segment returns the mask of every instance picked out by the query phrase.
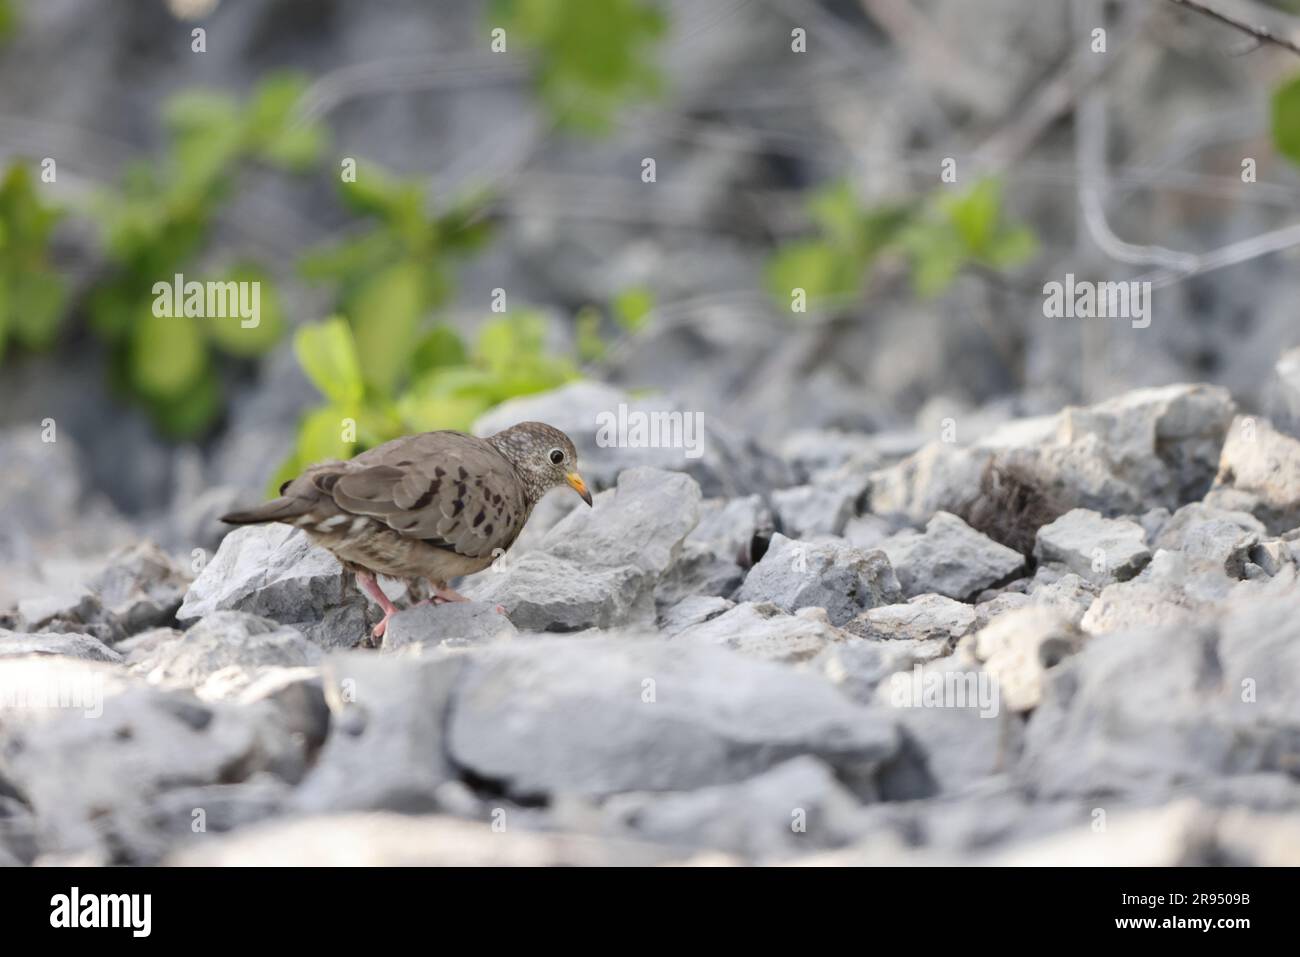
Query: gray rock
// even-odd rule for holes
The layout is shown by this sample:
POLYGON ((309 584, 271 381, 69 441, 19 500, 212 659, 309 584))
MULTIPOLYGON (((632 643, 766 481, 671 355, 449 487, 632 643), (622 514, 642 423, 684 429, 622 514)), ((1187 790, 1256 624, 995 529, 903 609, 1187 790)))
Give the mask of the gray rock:
POLYGON ((876 691, 882 681, 898 672, 910 672, 914 665, 927 663, 948 655, 951 650, 947 637, 917 640, 897 639, 889 641, 851 640, 830 646, 812 663, 812 667, 822 674, 852 700, 865 704, 876 702, 876 691))
POLYGON ((674 636, 674 641, 724 647, 758 658, 791 663, 807 660, 815 656, 830 644, 844 640, 845 635, 831 624, 824 609, 809 607, 801 609, 794 615, 787 614, 775 605, 768 603, 756 604, 746 601, 702 623, 684 628, 674 636))
POLYGON ((1041 704, 1029 723, 1026 752, 1020 771, 1042 793, 1150 793, 1238 775, 1288 771, 1294 760, 1294 730, 1300 717, 1293 691, 1300 676, 1294 594, 1285 594, 1242 603, 1222 619, 1218 632, 1204 614, 1198 623, 1097 636, 1050 673, 1041 704))
POLYGON ((902 639, 922 640, 940 638, 953 643, 973 629, 976 619, 975 610, 971 606, 937 594, 918 595, 905 603, 882 606, 868 610, 846 625, 846 630, 866 638, 895 640, 902 639))
POLYGON ((654 621, 654 591, 659 578, 676 562, 684 539, 698 522, 700 490, 691 477, 653 469, 633 469, 619 476, 617 488, 597 496, 594 508, 573 511, 547 534, 536 550, 512 561, 509 557, 466 587, 465 594, 484 603, 504 605, 511 621, 521 629, 535 631, 566 631, 654 621))
POLYGON ((116 663, 122 661, 121 655, 90 635, 63 633, 20 634, 0 629, 0 659, 30 655, 53 655, 92 661, 116 663))
POLYGON ((837 626, 844 626, 864 609, 897 602, 901 598, 898 581, 885 554, 879 551, 863 552, 844 544, 798 542, 776 534, 762 560, 750 572, 735 598, 739 602, 769 602, 790 613, 806 607, 824 608, 831 623, 837 626))
POLYGON ((865 829, 868 819, 854 795, 841 785, 824 762, 802 755, 743 781, 666 794, 639 792, 613 796, 604 806, 605 815, 626 835, 654 842, 729 852, 751 860, 771 860, 846 845, 865 829))
POLYGON ((736 605, 729 600, 714 596, 696 596, 686 598, 669 608, 659 618, 659 628, 665 635, 672 636, 691 626, 703 623, 715 618, 736 605))
POLYGON ((984 589, 1013 577, 1024 568, 1024 556, 978 533, 956 516, 946 512, 938 512, 929 522, 924 533, 903 532, 886 541, 881 547, 895 571, 904 595, 909 598, 928 593, 936 593, 959 601, 968 600, 984 589))
POLYGON ((1037 531, 1035 557, 1041 562, 1059 562, 1083 578, 1100 583, 1126 580, 1135 576, 1150 559, 1143 527, 1127 519, 1108 519, 1089 509, 1073 509, 1037 531))
POLYGON ((876 688, 875 697, 902 725, 908 747, 914 754, 921 768, 912 774, 918 779, 909 783, 912 793, 906 796, 916 797, 968 788, 973 782, 1004 772, 1013 765, 1020 746, 1019 722, 1010 708, 1003 706, 999 682, 973 662, 950 655, 924 663, 913 663, 910 669, 892 674, 876 688))
POLYGON ((473 433, 484 436, 524 420, 544 421, 566 432, 575 442, 583 475, 595 489, 613 487, 622 471, 648 467, 689 473, 708 497, 745 495, 791 485, 796 479, 790 466, 755 440, 720 423, 715 418, 684 409, 666 397, 634 397, 611 386, 591 381, 578 381, 543 394, 506 401, 474 423, 473 433), (676 447, 653 447, 637 443, 635 431, 620 438, 617 429, 601 430, 603 421, 618 422, 621 406, 632 425, 639 416, 675 416, 677 434, 693 441, 679 441, 676 447))
POLYGON ((326 649, 352 647, 368 637, 368 601, 353 584, 352 577, 326 550, 313 546, 302 532, 287 525, 277 523, 236 529, 223 540, 220 549, 191 585, 176 618, 185 625, 221 610, 243 611, 295 628, 312 642, 326 649))
POLYGON ((1249 553, 1265 533, 1264 524, 1247 512, 1227 510, 1199 503, 1191 503, 1177 510, 1162 528, 1154 543, 1157 548, 1183 552, 1190 564, 1210 566, 1232 578, 1241 578, 1249 553))
POLYGON ((899 516, 914 524, 925 523, 938 511, 961 511, 976 497, 983 474, 993 458, 993 452, 983 449, 969 449, 942 442, 932 442, 901 462, 872 473, 869 496, 870 512, 885 516, 899 516))
POLYGON ((183 634, 169 639, 166 632, 154 632, 162 639, 141 644, 133 648, 126 660, 132 671, 159 687, 192 689, 200 699, 209 700, 232 697, 250 684, 262 670, 275 667, 288 668, 309 666, 321 661, 321 650, 296 630, 244 612, 218 611, 200 620, 183 634))
POLYGON ((802 753, 820 757, 861 797, 877 794, 880 767, 897 752, 898 742, 894 728, 874 711, 853 706, 822 681, 784 666, 674 640, 668 643, 587 638, 572 638, 513 643, 479 651, 457 692, 448 738, 448 753, 456 764, 521 796, 566 791, 595 796, 630 790, 684 790, 741 780, 802 753))
POLYGON ((1106 586, 1080 621, 1080 628, 1086 633, 1097 634, 1134 629, 1161 628, 1175 624, 1191 625, 1201 616, 1204 604, 1186 593, 1185 589, 1168 581, 1148 580, 1133 580, 1106 586))
POLYGON ((138 854, 147 857, 156 842, 147 835, 148 807, 159 795, 178 787, 240 782, 264 770, 291 783, 301 778, 305 765, 303 745, 292 738, 266 706, 200 702, 188 694, 126 685, 115 666, 52 659, 0 663, 0 678, 8 693, 18 690, 30 697, 56 687, 79 707, 33 707, 9 708, 0 731, 0 749, 6 756, 4 777, 23 795, 36 815, 42 853, 97 852, 118 863, 135 863, 138 854))
POLYGON ((1278 432, 1266 420, 1239 416, 1233 423, 1222 449, 1216 484, 1252 494, 1258 500, 1254 514, 1265 523, 1269 531, 1276 534, 1300 525, 1300 439, 1278 432))
POLYGON ((109 556, 102 571, 87 581, 87 587, 98 595, 103 606, 121 625, 124 634, 132 635, 149 628, 165 626, 171 622, 180 606, 190 578, 168 555, 152 543, 146 542, 122 549, 109 556))
POLYGON ((661 615, 669 608, 692 596, 724 597, 733 594, 743 582, 745 571, 736 561, 688 538, 682 545, 681 551, 675 561, 659 579, 654 594, 655 605, 661 615))
POLYGON ((896 523, 884 517, 868 513, 850 518, 846 524, 842 534, 846 541, 851 545, 862 550, 867 551, 877 548, 889 537, 901 530, 896 523))
POLYGON ((782 531, 789 537, 798 539, 819 535, 840 535, 854 513, 857 494, 854 490, 842 486, 801 485, 772 492, 771 501, 779 519, 782 531))
POLYGON ((293 796, 294 808, 307 812, 360 809, 381 809, 416 812, 438 808, 438 789, 457 776, 448 758, 447 722, 455 687, 466 663, 462 655, 425 658, 385 657, 361 651, 331 656, 324 665, 323 676, 327 702, 333 717, 330 734, 314 767, 293 796))
POLYGON ((1250 561, 1262 568, 1265 573, 1272 577, 1278 575, 1286 565, 1296 565, 1296 558, 1288 543, 1279 539, 1261 542, 1251 548, 1248 554, 1250 561))
POLYGON ((1077 627, 1101 590, 1100 586, 1074 573, 1069 573, 1045 584, 1036 573, 1027 596, 1031 605, 1052 610, 1062 615, 1077 627))
POLYGON ((284 781, 271 775, 262 774, 240 784, 218 784, 179 788, 164 792, 151 800, 145 813, 148 827, 158 838, 157 847, 151 858, 160 859, 175 841, 191 837, 195 834, 208 835, 222 834, 262 822, 280 813, 287 803, 291 790, 284 781))
POLYGON ((383 651, 389 652, 413 645, 439 645, 450 648, 468 646, 510 639, 519 633, 514 625, 491 604, 471 601, 431 605, 421 605, 401 611, 390 619, 382 645, 383 651))
POLYGON ((1003 701, 1009 709, 1020 712, 1031 710, 1039 704, 1047 671, 1076 651, 1082 644, 1083 636, 1070 618, 1041 606, 1010 611, 996 618, 974 636, 972 647, 975 657, 998 683, 1003 701))
POLYGON ((25 631, 86 633, 107 644, 114 644, 126 635, 121 623, 105 609, 99 596, 81 584, 70 583, 54 591, 46 591, 36 596, 22 599, 16 605, 17 623, 25 631))
POLYGON ((758 558, 754 543, 762 541, 764 548, 774 532, 774 520, 771 510, 757 494, 730 499, 708 499, 701 504, 700 520, 687 539, 688 545, 702 545, 715 554, 747 567, 758 558))

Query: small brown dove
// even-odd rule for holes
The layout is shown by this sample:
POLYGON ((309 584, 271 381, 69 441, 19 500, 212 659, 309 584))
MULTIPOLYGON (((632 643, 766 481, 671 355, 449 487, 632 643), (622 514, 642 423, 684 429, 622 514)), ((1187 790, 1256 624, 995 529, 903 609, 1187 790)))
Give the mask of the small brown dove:
POLYGON ((433 587, 433 603, 468 600, 447 586, 450 579, 483 570, 514 543, 538 501, 552 488, 568 484, 591 506, 593 498, 576 469, 576 449, 567 434, 540 422, 523 422, 484 439, 454 431, 434 431, 394 439, 345 461, 333 460, 314 465, 280 487, 280 497, 256 507, 224 515, 221 520, 234 525, 281 522, 297 526, 354 572, 360 586, 384 609, 384 617, 374 629, 374 638, 382 638, 395 607, 376 582, 377 573, 400 579, 428 581, 433 587))

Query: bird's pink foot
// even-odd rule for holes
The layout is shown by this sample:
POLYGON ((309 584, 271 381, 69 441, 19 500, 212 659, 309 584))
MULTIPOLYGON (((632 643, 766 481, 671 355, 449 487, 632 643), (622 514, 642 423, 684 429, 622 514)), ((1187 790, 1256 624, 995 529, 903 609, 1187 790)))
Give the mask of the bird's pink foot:
POLYGON ((432 583, 434 591, 432 601, 437 604, 456 602, 467 602, 471 600, 452 589, 446 585, 435 582, 432 583))
POLYGON ((385 612, 384 616, 378 624, 373 628, 371 633, 376 642, 381 641, 386 632, 388 620, 397 611, 396 607, 382 590, 373 575, 363 572, 357 572, 356 577, 359 584, 362 588, 385 612))

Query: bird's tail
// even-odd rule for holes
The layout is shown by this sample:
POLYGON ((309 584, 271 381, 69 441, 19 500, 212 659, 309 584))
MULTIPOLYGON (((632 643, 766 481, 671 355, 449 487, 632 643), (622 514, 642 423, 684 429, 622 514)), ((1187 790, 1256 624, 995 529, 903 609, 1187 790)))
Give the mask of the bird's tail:
POLYGON ((233 511, 221 517, 222 522, 235 525, 247 525, 274 522, 284 522, 289 523, 306 512, 309 504, 298 498, 281 497, 250 508, 233 511))

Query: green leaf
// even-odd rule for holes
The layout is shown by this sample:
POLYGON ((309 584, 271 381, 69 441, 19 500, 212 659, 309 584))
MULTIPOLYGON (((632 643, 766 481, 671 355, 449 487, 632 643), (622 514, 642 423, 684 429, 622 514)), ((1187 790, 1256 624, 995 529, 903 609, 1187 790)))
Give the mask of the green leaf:
MULTIPOLYGON (((16 339, 28 350, 41 350, 49 348, 53 343, 58 332, 59 322, 66 300, 66 289, 63 282, 56 276, 45 272, 30 272, 16 276, 13 285, 13 331, 16 339)), ((0 318, 4 312, 4 305, 0 302, 0 318)), ((0 330, 0 342, 5 337, 0 330)))
POLYGON ((234 298, 227 296, 227 315, 223 317, 210 317, 206 328, 214 343, 228 354, 241 357, 254 357, 264 354, 280 339, 284 331, 284 320, 274 282, 259 268, 247 262, 235 266, 219 281, 225 284, 234 283, 233 287, 226 284, 225 288, 234 292, 234 298), (237 305, 246 300, 250 307, 255 304, 257 315, 245 319, 237 305), (241 288, 250 290, 246 295, 240 292, 241 288), (251 299, 255 289, 256 300, 251 299))
POLYGON ((1274 143, 1279 152, 1295 163, 1300 163, 1300 75, 1277 88, 1273 96, 1271 107, 1272 135, 1274 143))
POLYGON ((601 317, 596 309, 586 306, 576 315, 577 349, 579 359, 584 362, 593 362, 601 360, 606 353, 607 347, 600 333, 601 317))
POLYGON ((849 298, 860 292, 863 276, 862 268, 851 254, 832 244, 821 240, 804 240, 792 242, 781 247, 769 261, 766 268, 767 285, 774 298, 787 309, 790 304, 794 289, 803 289, 810 301, 849 298))
POLYGON ((159 317, 152 314, 147 303, 142 301, 132 330, 129 365, 131 383, 146 397, 157 400, 177 399, 195 386, 207 370, 207 357, 199 324, 208 320, 191 317, 159 317))
POLYGON ((363 382, 352 332, 346 321, 338 316, 325 321, 304 326, 298 330, 294 340, 295 353, 305 373, 318 390, 339 405, 351 407, 360 402, 363 394, 363 382))
POLYGON ((423 336, 415 347, 413 363, 413 373, 418 375, 434 369, 464 365, 468 360, 468 354, 463 340, 453 328, 443 322, 432 328, 423 336))
POLYGON ((1000 212, 1000 186, 995 179, 989 178, 978 182, 966 195, 944 199, 942 204, 967 250, 974 256, 981 256, 987 252, 999 222, 1000 212))
POLYGON ((623 291, 614 299, 613 310, 615 320, 627 331, 635 332, 643 327, 654 307, 654 298, 652 293, 644 287, 634 287, 623 291))
POLYGON ((355 424, 356 412, 354 408, 339 404, 333 404, 311 412, 304 419, 300 428, 296 452, 297 459, 304 467, 329 459, 348 459, 354 454, 355 444, 345 438, 345 432, 349 427, 349 420, 355 424))
POLYGON ((187 439, 202 435, 217 419, 221 410, 222 400, 219 383, 211 369, 207 369, 181 393, 163 400, 150 401, 149 408, 154 421, 163 432, 175 438, 187 439))
POLYGON ((995 239, 988 255, 989 263, 998 268, 1009 268, 1031 260, 1038 252, 1038 242, 1035 233, 1027 225, 1004 230, 995 239))
POLYGON ((391 395, 412 366, 410 346, 425 308, 424 295, 424 276, 416 262, 400 262, 372 277, 358 292, 351 305, 358 357, 364 382, 381 395, 391 395))

